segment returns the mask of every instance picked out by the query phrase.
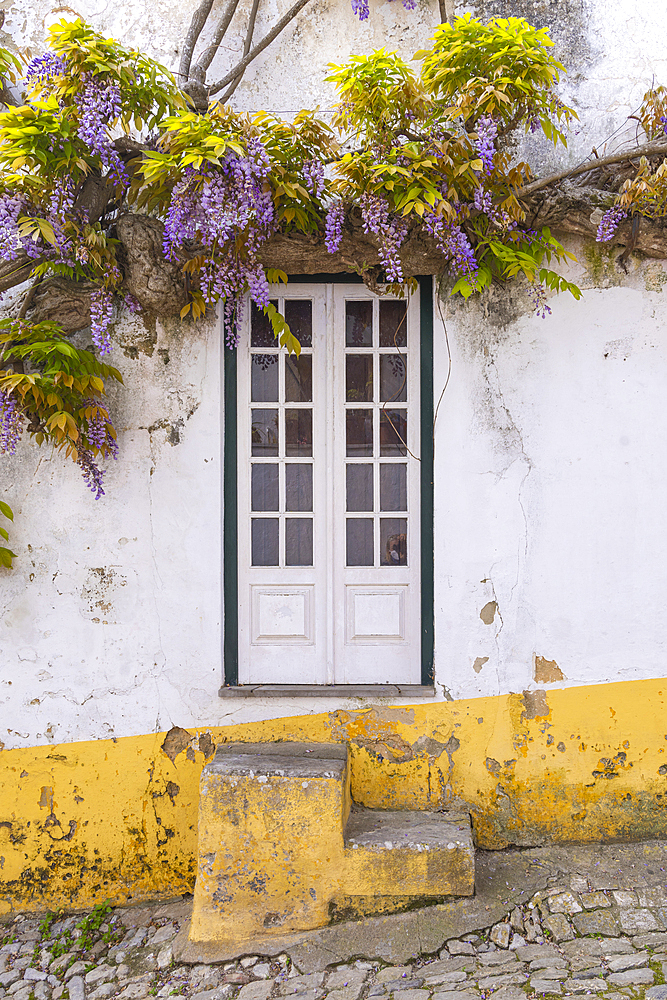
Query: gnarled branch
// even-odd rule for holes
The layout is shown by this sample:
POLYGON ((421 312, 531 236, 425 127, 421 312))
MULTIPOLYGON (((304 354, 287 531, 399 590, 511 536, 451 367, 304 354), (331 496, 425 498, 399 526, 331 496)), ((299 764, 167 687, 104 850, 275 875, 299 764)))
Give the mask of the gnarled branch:
POLYGON ((182 80, 187 81, 189 77, 191 61, 196 43, 205 25, 212 8, 214 0, 204 0, 194 13, 183 46, 178 74, 182 80))
POLYGON ((238 5, 239 0, 229 0, 224 12, 218 24, 212 41, 197 61, 197 67, 203 72, 205 80, 205 75, 228 29, 238 5))
POLYGON ((287 13, 280 19, 268 33, 247 55, 243 57, 237 65, 219 81, 209 86, 208 91, 210 95, 214 95, 227 86, 271 43, 311 0, 298 0, 287 13))
MULTIPOLYGON (((250 51, 256 18, 259 5, 259 0, 253 0, 253 4, 251 10, 248 23, 244 45, 243 54, 245 58, 250 51)), ((235 91, 242 79, 245 70, 243 70, 235 79, 220 99, 221 103, 226 103, 235 91)))

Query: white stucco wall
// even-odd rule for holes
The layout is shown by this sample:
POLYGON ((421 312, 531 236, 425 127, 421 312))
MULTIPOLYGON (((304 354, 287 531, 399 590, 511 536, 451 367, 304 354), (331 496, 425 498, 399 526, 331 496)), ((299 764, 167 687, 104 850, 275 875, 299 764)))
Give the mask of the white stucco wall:
MULTIPOLYGON (((667 415, 662 401, 667 378, 662 264, 634 262, 627 278, 575 246, 582 263, 571 272, 586 290, 583 300, 551 299, 552 316, 535 318, 523 290, 502 290, 477 305, 442 301, 453 368, 436 424, 436 675, 438 698, 485 695, 535 687, 534 657, 557 662, 567 685, 664 675, 663 609, 667 596, 664 574, 667 415), (479 613, 493 600, 498 608, 490 625, 479 613)), ((215 725, 333 709, 333 700, 219 701, 221 680, 221 361, 217 323, 170 324, 152 333, 127 313, 117 320, 113 359, 127 383, 112 394, 122 457, 108 470, 106 497, 94 502, 74 465, 24 440, 16 457, 0 457, 0 494, 16 511, 10 544, 19 555, 13 571, 0 570, 0 742, 9 747, 133 734, 179 726, 215 725)), ((573 70, 563 95, 579 107, 582 118, 566 154, 541 149, 542 166, 576 160, 607 137, 637 105, 652 76, 665 81, 664 31, 667 15, 662 5, 582 0, 551 14, 564 59, 573 70)), ((383 44, 408 56, 426 42, 437 7, 425 4, 410 14, 397 3, 371 2, 371 20, 360 26, 346 0, 314 1, 309 13, 251 69, 237 93, 237 107, 291 112, 305 104, 331 105, 333 93, 323 82, 327 62, 383 44)), ((175 68, 190 7, 142 0, 116 6, 89 0, 75 8, 36 1, 5 3, 5 31, 34 53, 41 50, 46 24, 74 13, 175 68)), ((447 375, 447 339, 438 313, 435 328, 436 402, 447 375)), ((542 16, 541 6, 484 2, 472 9, 478 14, 542 16)), ((217 61, 222 74, 241 45, 242 15, 232 40, 217 61)))

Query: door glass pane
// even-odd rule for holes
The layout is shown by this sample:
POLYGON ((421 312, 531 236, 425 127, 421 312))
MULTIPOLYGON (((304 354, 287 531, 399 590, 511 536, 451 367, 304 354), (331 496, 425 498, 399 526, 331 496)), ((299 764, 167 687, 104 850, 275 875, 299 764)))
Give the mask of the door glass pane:
POLYGON ((399 300, 381 300, 379 304, 379 341, 380 347, 405 347, 407 343, 407 323, 406 318, 407 302, 399 300))
POLYGON ((292 333, 297 339, 302 347, 312 347, 312 300, 286 300, 284 308, 285 310, 285 319, 289 326, 292 333))
POLYGON ((254 518, 252 522, 252 566, 277 566, 279 562, 279 520, 275 518, 254 518))
MULTIPOLYGON (((262 310, 257 307, 255 303, 251 303, 251 347, 278 347, 278 342, 274 335, 270 321, 264 314, 262 310)), ((278 300, 271 300, 271 304, 278 308, 278 300)))
POLYGON ((346 347, 371 347, 373 342, 372 331, 372 321, 373 305, 371 300, 362 300, 358 301, 346 301, 346 347))
POLYGON ((278 370, 279 355, 253 354, 252 358, 251 373, 251 401, 256 402, 278 402, 278 370))
POLYGON ((346 359, 346 402, 373 402, 373 355, 355 355, 347 354, 346 359))
POLYGON ((287 457, 312 457, 312 409, 285 409, 285 453, 287 457))
POLYGON ((285 537, 285 565, 290 566, 313 566, 313 521, 309 518, 286 518, 285 537))
POLYGON ((405 362, 404 358, 397 354, 380 354, 380 402, 405 402, 407 398, 407 383, 405 362))
POLYGON ((286 465, 285 473, 286 511, 313 511, 313 467, 309 464, 290 464, 286 465))
POLYGON ((268 464, 252 464, 251 509, 254 511, 277 511, 279 507, 279 466, 272 463, 268 464))
POLYGON ((403 566, 407 564, 407 518, 380 518, 380 561, 382 566, 403 566))
POLYGON ((346 477, 347 499, 346 510, 352 512, 373 510, 373 464, 348 464, 346 468, 346 477))
POLYGON ((346 522, 346 543, 347 557, 346 562, 348 566, 374 566, 373 549, 373 518, 348 518, 346 522))
POLYGON ((385 511, 403 511, 407 509, 407 466, 403 464, 394 464, 382 463, 380 467, 380 510, 385 511))
POLYGON ((278 457, 278 409, 252 409, 252 426, 251 435, 252 447, 251 452, 253 456, 278 457))
POLYGON ((372 457, 373 451, 373 412, 369 409, 347 409, 346 414, 346 453, 348 457, 372 457))
POLYGON ((380 456, 406 456, 407 430, 407 415, 405 410, 383 410, 380 414, 380 456))
POLYGON ((285 401, 290 402, 310 402, 312 398, 312 355, 302 355, 297 358, 295 355, 286 356, 285 361, 285 401))

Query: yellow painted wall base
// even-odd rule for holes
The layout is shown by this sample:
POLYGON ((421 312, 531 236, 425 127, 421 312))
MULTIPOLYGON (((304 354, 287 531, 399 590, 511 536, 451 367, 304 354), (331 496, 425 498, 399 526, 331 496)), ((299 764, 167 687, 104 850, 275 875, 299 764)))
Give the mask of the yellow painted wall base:
POLYGON ((199 776, 204 762, 211 759, 218 743, 229 741, 259 742, 279 739, 348 742, 351 751, 351 793, 356 802, 375 808, 436 809, 459 801, 470 809, 479 848, 561 841, 667 838, 667 680, 648 680, 395 708, 372 708, 280 719, 231 727, 165 733, 0 752, 0 911, 84 906, 108 897, 115 903, 193 891, 196 861, 199 776))

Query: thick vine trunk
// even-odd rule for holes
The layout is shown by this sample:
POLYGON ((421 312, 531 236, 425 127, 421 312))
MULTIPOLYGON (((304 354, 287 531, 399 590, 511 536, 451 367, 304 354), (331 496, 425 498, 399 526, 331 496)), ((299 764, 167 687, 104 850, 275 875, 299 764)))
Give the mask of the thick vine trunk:
MULTIPOLYGON (((162 250, 163 226, 159 220, 142 215, 127 214, 117 219, 115 232, 120 242, 118 257, 125 276, 124 289, 137 299, 146 311, 157 316, 177 316, 187 300, 187 286, 180 262, 165 260, 162 250)), ((265 267, 279 269, 291 275, 311 275, 319 273, 361 273, 372 288, 380 275, 381 264, 375 240, 364 233, 358 211, 353 210, 346 220, 340 248, 334 255, 327 252, 322 235, 276 234, 264 247, 260 258, 265 267)), ((528 221, 533 226, 548 225, 556 233, 594 238, 601 214, 614 200, 614 192, 565 183, 558 191, 543 190, 524 200, 528 221)), ((43 281, 30 314, 30 319, 53 319, 70 333, 89 325, 91 285, 58 279, 43 281)), ((445 262, 434 241, 414 226, 400 250, 405 277, 443 273, 445 262)), ((667 260, 667 225, 642 218, 636 241, 631 238, 631 222, 622 222, 614 239, 614 245, 627 246, 649 257, 667 260)), ((0 291, 4 291, 26 280, 35 262, 22 255, 16 261, 0 264, 0 291)))

